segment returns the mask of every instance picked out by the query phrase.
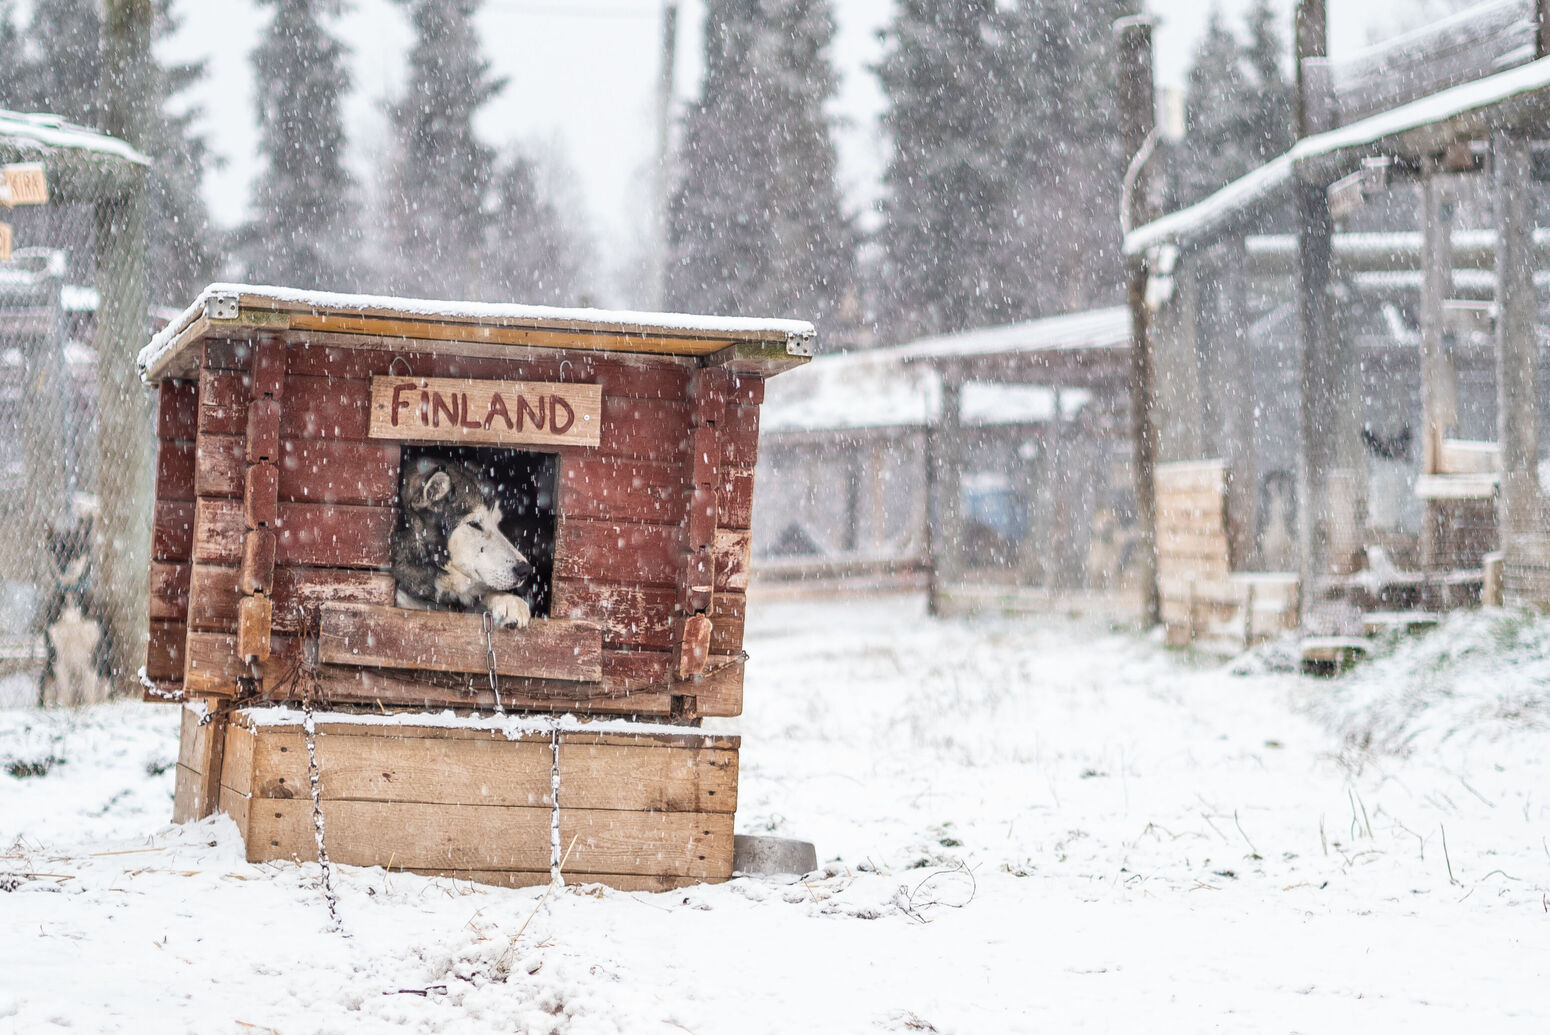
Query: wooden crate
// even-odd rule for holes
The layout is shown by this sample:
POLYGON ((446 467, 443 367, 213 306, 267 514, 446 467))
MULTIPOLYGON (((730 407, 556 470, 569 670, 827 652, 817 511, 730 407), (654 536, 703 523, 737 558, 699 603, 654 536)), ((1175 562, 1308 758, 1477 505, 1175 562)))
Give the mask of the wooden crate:
MULTIPOLYGON (((508 735, 489 720, 447 725, 412 725, 413 719, 327 714, 318 716, 316 743, 326 844, 331 861, 347 865, 376 866, 514 887, 547 882, 551 855, 551 740, 543 730, 508 735)), ((560 831, 566 881, 603 883, 622 890, 664 890, 693 883, 727 880, 731 874, 740 738, 681 727, 643 727, 625 732, 570 722, 560 731, 560 831)), ((205 721, 202 708, 185 708, 174 818, 190 819, 201 783, 208 779, 213 735, 224 739, 218 760, 220 809, 235 820, 245 839, 248 861, 317 860, 307 756, 299 712, 273 708, 237 709, 222 723, 205 721)))

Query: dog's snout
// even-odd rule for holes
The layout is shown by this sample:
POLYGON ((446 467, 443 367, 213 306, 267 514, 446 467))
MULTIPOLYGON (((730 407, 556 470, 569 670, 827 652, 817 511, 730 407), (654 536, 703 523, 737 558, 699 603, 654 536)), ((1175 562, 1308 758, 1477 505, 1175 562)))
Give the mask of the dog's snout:
POLYGON ((515 581, 520 581, 529 577, 533 572, 533 568, 531 564, 525 560, 519 560, 512 565, 512 576, 515 581))

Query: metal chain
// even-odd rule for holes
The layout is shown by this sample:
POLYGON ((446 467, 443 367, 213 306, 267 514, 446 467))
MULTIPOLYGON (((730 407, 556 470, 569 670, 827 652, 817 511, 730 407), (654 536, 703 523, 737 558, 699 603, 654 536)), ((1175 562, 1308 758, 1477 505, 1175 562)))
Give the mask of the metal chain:
POLYGON ((551 769, 551 886, 563 887, 560 824, 560 768, 559 764, 560 742, 560 728, 558 719, 553 719, 551 729, 552 764, 551 769))
POLYGON ((494 619, 490 611, 485 611, 482 615, 482 624, 485 640, 487 669, 490 688, 494 698, 494 708, 497 713, 503 713, 504 711, 500 696, 497 672, 497 663, 494 649, 493 638, 494 619))
POLYGON ((316 728, 313 713, 311 688, 303 697, 304 726, 304 738, 308 759, 308 772, 313 810, 313 824, 324 897, 335 930, 345 934, 338 910, 338 899, 333 884, 330 864, 326 850, 324 820, 321 804, 321 788, 320 769, 316 754, 316 728))

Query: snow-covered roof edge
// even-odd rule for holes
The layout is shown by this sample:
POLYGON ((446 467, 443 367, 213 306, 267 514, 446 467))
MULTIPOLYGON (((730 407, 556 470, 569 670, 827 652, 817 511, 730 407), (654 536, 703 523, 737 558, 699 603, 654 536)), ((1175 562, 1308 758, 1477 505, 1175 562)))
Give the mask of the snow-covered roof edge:
POLYGON ((22 113, 0 110, 0 138, 20 138, 47 147, 80 150, 117 157, 142 166, 151 166, 151 159, 124 141, 89 128, 72 124, 54 115, 35 113, 22 113))
POLYGON ((1550 86, 1550 56, 1512 69, 1451 88, 1339 128, 1301 139, 1292 149, 1195 204, 1162 217, 1132 231, 1124 239, 1124 254, 1137 255, 1157 246, 1192 238, 1247 212, 1290 182, 1302 165, 1349 150, 1369 147, 1384 139, 1476 111, 1520 95, 1536 92, 1550 86))
POLYGON ((929 361, 933 359, 1004 353, 1018 353, 1124 344, 1128 345, 1131 334, 1129 310, 1125 305, 1080 311, 1032 320, 923 338, 900 345, 890 352, 901 362, 929 361))
POLYGON ((643 332, 686 337, 726 337, 787 343, 805 355, 817 331, 806 321, 648 312, 412 298, 319 291, 266 285, 215 283, 207 286, 177 318, 165 325, 138 354, 137 363, 144 380, 154 380, 178 351, 183 334, 205 315, 208 302, 218 297, 239 297, 245 305, 273 303, 269 308, 302 311, 342 311, 360 314, 388 314, 472 324, 483 323, 529 324, 568 330, 638 334, 643 332))

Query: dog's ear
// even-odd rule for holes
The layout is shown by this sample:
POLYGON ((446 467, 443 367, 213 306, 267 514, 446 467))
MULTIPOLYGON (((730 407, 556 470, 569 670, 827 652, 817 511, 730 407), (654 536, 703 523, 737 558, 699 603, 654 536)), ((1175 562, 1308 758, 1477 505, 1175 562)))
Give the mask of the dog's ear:
POLYGON ((428 508, 444 499, 450 494, 452 487, 451 478, 445 470, 438 470, 425 480, 413 504, 418 509, 428 508))

